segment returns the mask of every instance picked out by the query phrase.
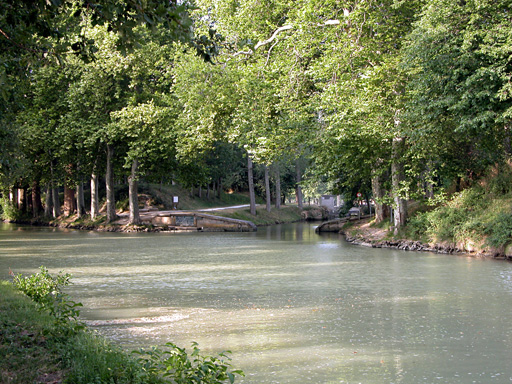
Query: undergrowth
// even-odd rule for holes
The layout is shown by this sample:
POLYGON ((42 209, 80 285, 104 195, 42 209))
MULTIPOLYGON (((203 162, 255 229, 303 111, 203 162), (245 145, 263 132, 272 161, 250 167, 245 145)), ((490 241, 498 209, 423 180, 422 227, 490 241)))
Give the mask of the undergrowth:
POLYGON ((512 241, 512 172, 508 166, 500 170, 493 169, 487 177, 481 180, 479 184, 453 195, 450 201, 428 212, 419 212, 409 219, 407 226, 407 236, 411 238, 420 239, 431 242, 446 241, 452 243, 464 243, 469 240, 475 244, 480 244, 484 247, 502 248, 512 241))
POLYGON ((215 356, 203 356, 195 343, 191 353, 171 343, 159 348, 138 351, 131 354, 112 344, 102 337, 86 329, 80 321, 78 308, 82 304, 73 302, 62 289, 70 283, 71 275, 62 273, 51 275, 45 267, 41 267, 39 272, 29 276, 13 275, 13 285, 0 281, 0 357, 0 382, 13 384, 51 382, 79 384, 142 384, 179 383, 214 384, 234 383, 236 376, 243 376, 243 371, 233 370, 226 352, 215 356), (22 297, 18 292, 24 293, 26 297, 22 297), (13 291, 14 286, 19 292, 13 291))

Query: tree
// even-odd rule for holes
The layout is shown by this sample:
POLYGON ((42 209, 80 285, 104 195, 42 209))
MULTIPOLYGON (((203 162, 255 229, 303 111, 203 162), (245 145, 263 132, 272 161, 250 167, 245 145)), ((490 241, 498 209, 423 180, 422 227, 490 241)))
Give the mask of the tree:
POLYGON ((489 165, 501 161, 510 155, 510 128, 512 99, 510 95, 510 81, 512 74, 509 63, 510 47, 510 3, 506 1, 468 1, 455 3, 446 1, 428 1, 421 18, 410 35, 404 51, 404 61, 410 79, 408 83, 410 96, 406 115, 411 127, 408 133, 413 140, 414 150, 429 159, 429 170, 434 178, 451 180, 456 179, 469 181, 482 174, 489 165))

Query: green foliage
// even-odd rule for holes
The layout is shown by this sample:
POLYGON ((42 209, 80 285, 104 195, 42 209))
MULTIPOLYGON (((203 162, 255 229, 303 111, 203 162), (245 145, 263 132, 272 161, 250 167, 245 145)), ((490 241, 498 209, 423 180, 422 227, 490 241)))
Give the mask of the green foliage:
POLYGON ((41 265, 39 273, 24 277, 20 274, 14 276, 13 283, 16 288, 25 294, 37 303, 40 310, 48 313, 55 318, 55 323, 65 329, 77 332, 84 327, 82 323, 78 321, 80 311, 77 308, 83 305, 70 300, 69 295, 61 290, 66 286, 70 284, 71 275, 60 272, 56 276, 52 276, 45 267, 41 265))
MULTIPOLYGON (((16 331, 20 327, 26 326, 22 322, 37 323, 44 320, 44 330, 34 337, 36 343, 40 343, 39 338, 53 341, 45 347, 51 348, 52 362, 59 360, 65 369, 65 382, 76 384, 154 384, 168 382, 178 384, 213 384, 234 383, 236 376, 244 376, 241 370, 233 370, 227 352, 221 353, 218 357, 201 355, 196 343, 192 344, 193 349, 191 353, 171 343, 167 343, 164 350, 155 348, 149 351, 138 351, 138 360, 128 355, 119 346, 114 346, 103 338, 92 333, 84 331, 84 327, 78 320, 79 311, 75 308, 82 305, 69 300, 68 295, 62 292, 62 288, 70 284, 70 275, 61 273, 53 277, 45 267, 41 267, 39 272, 28 277, 14 276, 13 286, 34 301, 41 315, 30 314, 30 307, 22 319, 18 319, 18 312, 23 308, 18 301, 12 310, 6 311, 7 300, 16 301, 4 292, 4 288, 0 285, 0 322, 2 329, 0 340, 5 337, 12 339, 10 343, 14 348, 11 356, 25 355, 28 348, 32 348, 26 339, 20 350, 16 350, 19 336, 16 331), (9 313, 11 320, 6 319, 4 313, 9 313)), ((41 360, 33 361, 27 368, 27 359, 23 358, 18 362, 20 371, 27 369, 32 370, 39 368, 33 364, 45 364, 41 345, 34 345, 41 360)), ((29 372, 24 372, 20 384, 28 377, 29 372)), ((23 335, 35 336, 23 330, 23 335)))
POLYGON ((426 239, 427 231, 429 227, 429 221, 427 215, 419 213, 409 218, 407 222, 407 236, 411 238, 418 239, 426 239))
POLYGON ((114 345, 102 337, 90 332, 86 332, 75 335, 72 340, 74 346, 66 350, 63 357, 64 363, 69 369, 66 375, 66 383, 81 384, 152 384, 163 383, 163 380, 156 374, 148 372, 138 363, 136 359, 129 355, 120 347, 114 345))
POLYGON ((21 213, 7 197, 0 197, 0 217, 2 220, 11 221, 15 221, 21 218, 21 213))
POLYGON ((488 245, 494 247, 498 247, 506 245, 512 241, 512 214, 508 213, 499 213, 488 222, 484 229, 484 233, 488 236, 486 241, 488 245))
POLYGON ((180 384, 188 384, 192 383, 201 384, 211 384, 234 383, 236 375, 244 376, 243 372, 239 370, 231 370, 230 358, 226 355, 231 352, 222 352, 218 357, 201 355, 197 343, 192 343, 192 351, 189 355, 184 348, 181 348, 172 343, 166 343, 163 350, 159 348, 154 347, 150 350, 133 351, 140 356, 139 361, 147 372, 159 374, 166 378, 169 378, 171 383, 180 384))
POLYGON ((0 282, 0 354, 9 358, 0 358, 0 383, 21 384, 47 382, 51 378, 52 382, 75 384, 163 384, 163 378, 146 373, 135 359, 119 347, 113 345, 101 337, 90 332, 82 331, 70 333, 63 331, 62 327, 55 323, 55 318, 47 313, 36 310, 36 303, 14 289, 13 285, 6 282, 0 282))
POLYGON ((489 176, 481 181, 482 185, 467 189, 453 196, 451 200, 430 211, 418 213, 410 218, 407 224, 407 237, 429 241, 448 241, 452 243, 472 241, 472 243, 495 248, 503 247, 512 241, 512 216, 509 212, 512 204, 512 195, 508 190, 508 186, 512 181, 512 174, 505 169, 498 173, 493 166, 489 176))
POLYGON ((58 352, 51 335, 55 330, 54 319, 46 313, 42 313, 36 310, 35 303, 15 289, 13 285, 6 281, 0 281, 0 357, 0 383, 23 384, 40 382, 41 372, 52 374, 57 377, 61 369, 58 352))

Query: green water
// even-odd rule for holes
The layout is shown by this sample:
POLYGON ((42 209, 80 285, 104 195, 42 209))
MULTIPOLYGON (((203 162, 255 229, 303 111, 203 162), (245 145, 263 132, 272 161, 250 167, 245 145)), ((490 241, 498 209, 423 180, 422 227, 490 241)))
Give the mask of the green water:
POLYGON ((239 382, 250 383, 512 383, 512 365, 509 361, 512 350, 512 263, 466 257, 366 248, 345 243, 339 235, 316 235, 311 224, 293 224, 259 229, 258 233, 229 233, 121 234, 69 231, 1 225, 0 230, 0 278, 8 280, 8 269, 23 273, 33 273, 43 264, 53 272, 63 270, 74 275, 70 295, 84 304, 83 317, 95 329, 129 349, 172 341, 184 347, 196 340, 205 353, 232 350, 233 365, 244 370, 248 376, 239 382))

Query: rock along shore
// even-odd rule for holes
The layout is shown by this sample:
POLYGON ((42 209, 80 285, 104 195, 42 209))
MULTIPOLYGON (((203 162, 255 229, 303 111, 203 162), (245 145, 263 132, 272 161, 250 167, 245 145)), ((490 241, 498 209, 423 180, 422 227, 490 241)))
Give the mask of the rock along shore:
POLYGON ((354 236, 349 232, 342 229, 338 232, 343 235, 346 241, 353 244, 363 246, 374 248, 388 248, 406 251, 410 251, 431 252, 441 254, 466 255, 474 257, 490 258, 498 260, 505 260, 512 261, 512 255, 506 254, 503 250, 490 248, 483 251, 472 250, 470 251, 461 247, 454 246, 453 244, 442 244, 438 243, 430 244, 426 244, 416 240, 400 239, 381 239, 373 237, 368 232, 365 234, 358 233, 354 236))

